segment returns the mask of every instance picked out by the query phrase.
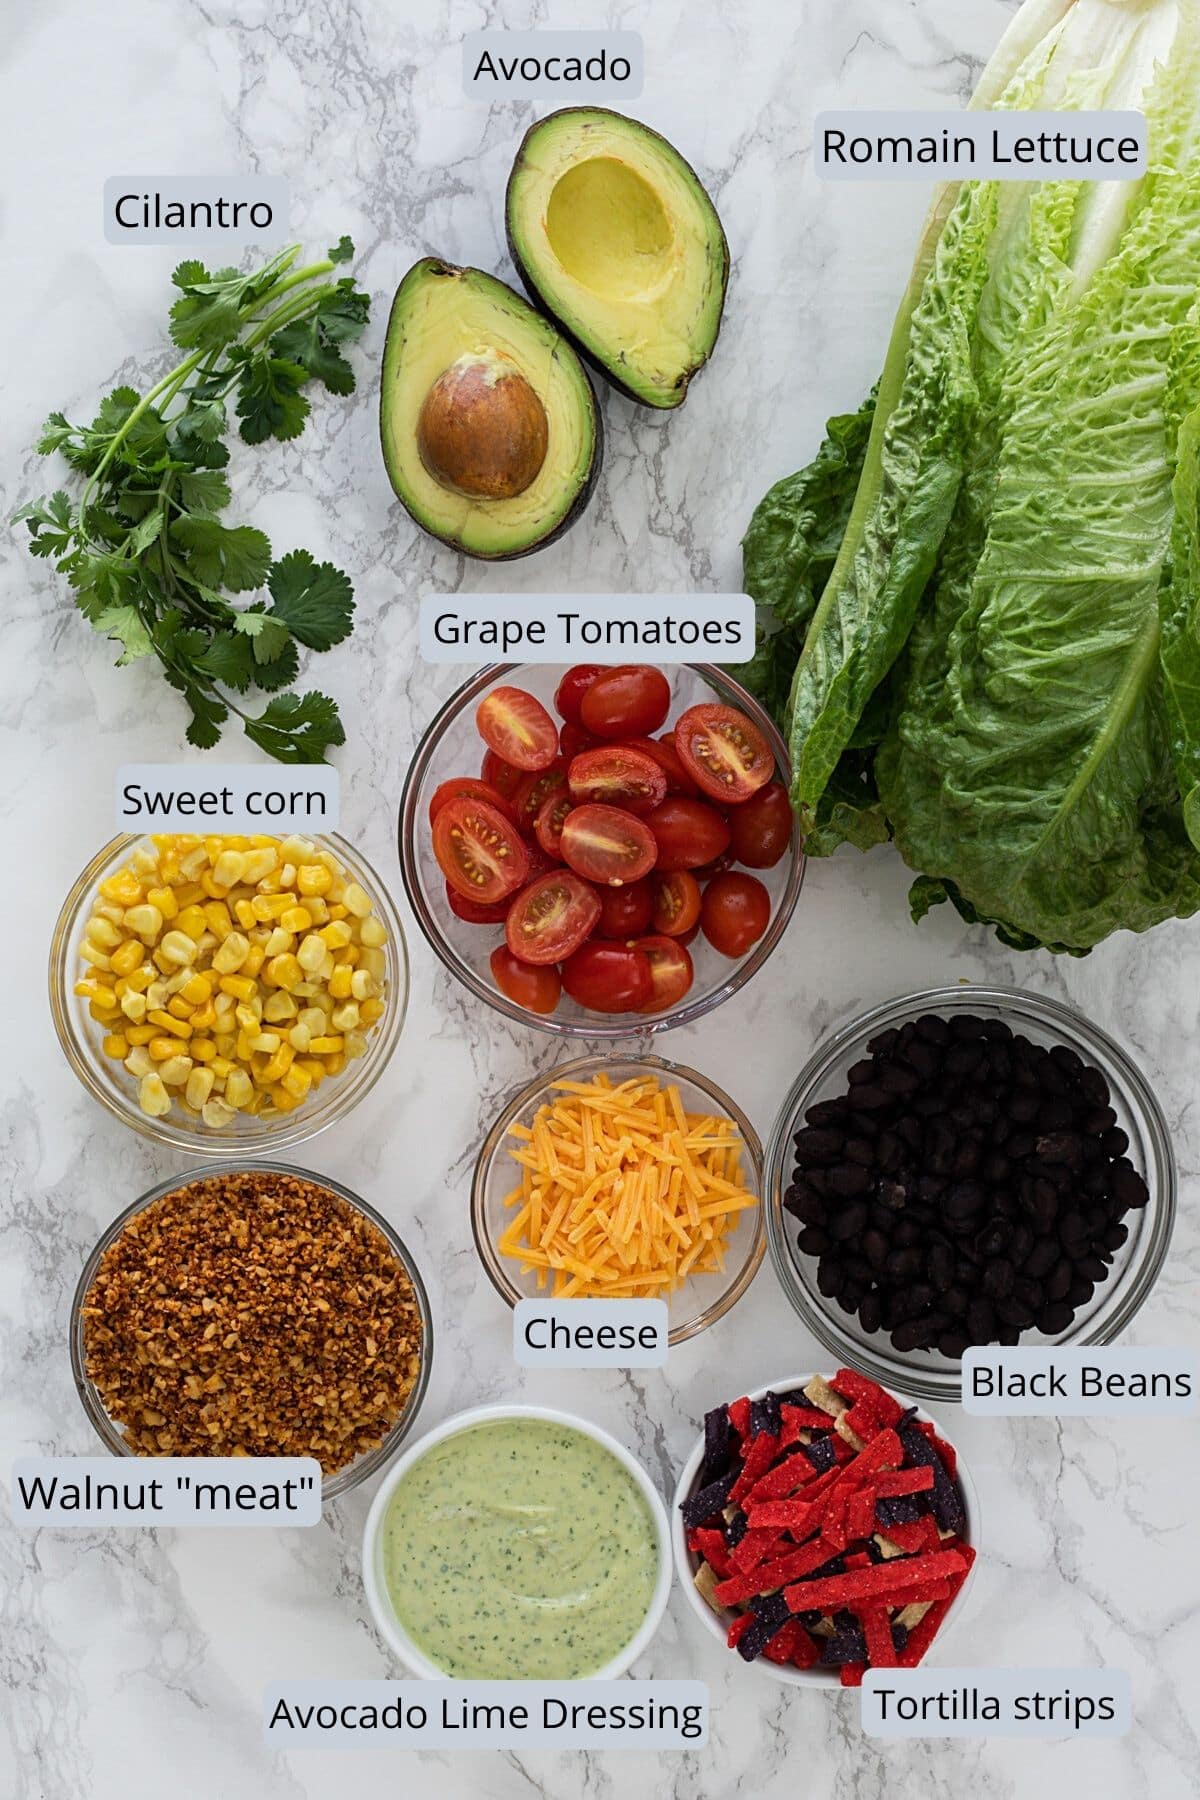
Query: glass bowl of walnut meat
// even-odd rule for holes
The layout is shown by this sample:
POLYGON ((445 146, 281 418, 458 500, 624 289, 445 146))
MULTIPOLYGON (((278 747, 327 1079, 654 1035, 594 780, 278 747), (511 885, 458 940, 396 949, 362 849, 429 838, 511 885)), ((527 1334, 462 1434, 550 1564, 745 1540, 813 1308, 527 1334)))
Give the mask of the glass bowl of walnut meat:
POLYGON ((389 1223, 360 1197, 333 1179, 280 1163, 242 1161, 206 1166, 159 1183, 122 1212, 103 1233, 81 1274, 72 1307, 71 1362, 79 1398, 99 1436, 113 1454, 151 1456, 230 1455, 313 1456, 321 1464, 323 1499, 344 1493, 383 1466, 408 1434, 424 1396, 432 1355, 432 1328, 427 1292, 412 1257, 389 1223))

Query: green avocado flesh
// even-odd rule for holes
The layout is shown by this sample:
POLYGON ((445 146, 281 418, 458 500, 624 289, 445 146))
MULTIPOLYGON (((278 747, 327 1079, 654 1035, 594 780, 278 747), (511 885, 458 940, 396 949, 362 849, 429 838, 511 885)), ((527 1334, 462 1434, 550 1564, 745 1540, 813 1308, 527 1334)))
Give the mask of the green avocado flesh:
POLYGON ((603 109, 575 108, 555 113, 531 127, 516 158, 507 189, 506 222, 511 254, 530 292, 602 371, 635 400, 661 409, 681 405, 691 377, 709 358, 718 336, 729 266, 728 246, 714 206, 694 171, 665 139, 639 122, 603 109))
MULTIPOLYGON (((601 447, 599 418, 589 379, 570 343, 520 296, 485 272, 425 257, 408 271, 397 290, 389 320, 382 366, 380 416, 383 457, 393 488, 410 515, 425 531, 469 555, 484 559, 511 559, 541 547, 566 529, 586 505, 599 466, 601 447), (439 476, 421 444, 431 391, 451 379, 461 364, 484 372, 476 390, 493 386, 499 371, 532 389, 529 404, 537 414, 544 457, 518 493, 500 499, 462 491, 444 473, 439 476)), ((458 445, 471 449, 472 423, 459 421, 458 445)), ((503 456, 506 443, 478 446, 503 456)), ((495 429, 504 430, 509 420, 500 418, 495 429)))

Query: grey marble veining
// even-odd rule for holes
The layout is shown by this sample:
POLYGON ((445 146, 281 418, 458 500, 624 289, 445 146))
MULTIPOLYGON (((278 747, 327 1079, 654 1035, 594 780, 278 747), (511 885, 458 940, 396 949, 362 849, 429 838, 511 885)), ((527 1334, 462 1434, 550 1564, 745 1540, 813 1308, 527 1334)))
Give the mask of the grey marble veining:
MULTIPOLYGON (((1012 10, 1010 0, 660 0, 589 6, 558 0, 239 0, 46 0, 7 19, 2 98, 10 145, 3 216, 2 513, 58 479, 28 448, 51 405, 82 414, 117 377, 143 382, 161 367, 170 249, 111 248, 101 234, 100 185, 109 173, 261 170, 291 179, 295 235, 318 247, 349 230, 375 306, 354 403, 320 401, 301 440, 236 457, 237 505, 284 549, 301 542, 352 571, 360 607, 354 639, 321 662, 349 725, 342 766, 345 827, 398 888, 393 829, 401 778, 419 733, 459 673, 417 663, 415 598, 423 588, 574 592, 737 587, 741 530, 766 485, 807 458, 826 413, 855 406, 877 371, 924 202, 919 186, 821 187, 808 172, 811 117, 824 106, 944 104, 965 97, 1012 10), (476 27, 607 24, 643 31, 648 78, 636 112, 674 138, 716 193, 736 259, 725 325, 714 361, 678 415, 651 415, 606 392, 607 461, 591 511, 558 546, 500 571, 462 561, 417 533, 391 495, 377 454, 374 378, 391 291, 415 257, 430 251, 509 275, 500 212, 508 163, 533 108, 466 101, 459 84, 460 37, 476 27)), ((871 1744, 860 1737, 854 1697, 791 1692, 759 1678, 701 1635, 679 1595, 639 1673, 707 1679, 714 1699, 711 1745, 684 1755, 268 1755, 259 1730, 260 1693, 269 1679, 387 1674, 360 1590, 357 1544, 371 1493, 349 1495, 312 1532, 4 1533, 0 1581, 1 1791, 6 1800, 158 1800, 165 1791, 242 1800, 312 1800, 347 1783, 456 1800, 837 1796, 1027 1797, 1074 1789, 1113 1800, 1179 1800, 1195 1791, 1194 1691, 1200 1667, 1192 1513, 1200 1472, 1195 1426, 955 1419, 983 1501, 983 1555, 969 1612, 937 1656, 967 1662, 1117 1665, 1132 1674, 1136 1728, 1124 1742, 871 1744)), ((182 1164, 98 1113, 60 1058, 45 1003, 43 961, 52 919, 76 871, 109 834, 112 768, 181 754, 182 716, 149 669, 115 671, 50 572, 4 532, 3 815, 7 883, 0 1285, 0 1416, 6 1452, 93 1450, 66 1363, 69 1296, 96 1231, 134 1194, 182 1164)), ((668 1489, 707 1403, 746 1384, 823 1363, 765 1267, 730 1320, 673 1353, 667 1373, 532 1374, 511 1365, 508 1316, 479 1269, 466 1218, 471 1158, 503 1095, 558 1054, 551 1041, 508 1026, 451 985, 414 931, 410 1020, 388 1079, 350 1119, 298 1157, 360 1189, 396 1221, 420 1258, 432 1291, 439 1347, 424 1417, 517 1392, 578 1407, 622 1436, 668 1489)), ((816 1039, 864 1005, 924 984, 984 976, 1067 998, 1117 1034, 1154 1073, 1181 1156, 1182 1212, 1167 1269, 1135 1328, 1141 1341, 1196 1342, 1200 924, 1113 940, 1083 962, 1020 957, 939 912, 916 931, 907 923, 905 873, 889 852, 812 864, 786 944, 745 994, 663 1046, 728 1083, 763 1131, 816 1039)))

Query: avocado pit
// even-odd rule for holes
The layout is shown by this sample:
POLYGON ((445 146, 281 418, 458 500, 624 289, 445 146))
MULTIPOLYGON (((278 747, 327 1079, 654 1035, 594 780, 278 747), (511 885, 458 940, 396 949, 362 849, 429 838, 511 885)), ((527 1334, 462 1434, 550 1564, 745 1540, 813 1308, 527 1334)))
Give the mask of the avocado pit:
POLYGON ((545 462, 549 439, 548 418, 541 400, 516 363, 493 348, 466 352, 439 375, 424 398, 417 421, 417 449, 424 468, 443 487, 472 499, 496 501, 516 498, 534 482, 545 462))

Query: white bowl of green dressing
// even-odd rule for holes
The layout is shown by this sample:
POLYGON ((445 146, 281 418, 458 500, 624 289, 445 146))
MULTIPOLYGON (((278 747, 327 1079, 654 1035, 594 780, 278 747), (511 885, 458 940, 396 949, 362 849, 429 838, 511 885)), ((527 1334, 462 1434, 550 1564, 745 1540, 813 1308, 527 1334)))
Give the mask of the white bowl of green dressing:
POLYGON ((427 1679, 610 1679, 622 1675, 650 1643, 665 1611, 673 1578, 670 1527, 662 1499, 644 1469, 616 1439, 581 1417, 544 1406, 496 1404, 456 1413, 405 1450, 384 1477, 366 1520, 363 1548, 364 1585, 376 1628, 392 1652, 413 1673, 427 1679))

